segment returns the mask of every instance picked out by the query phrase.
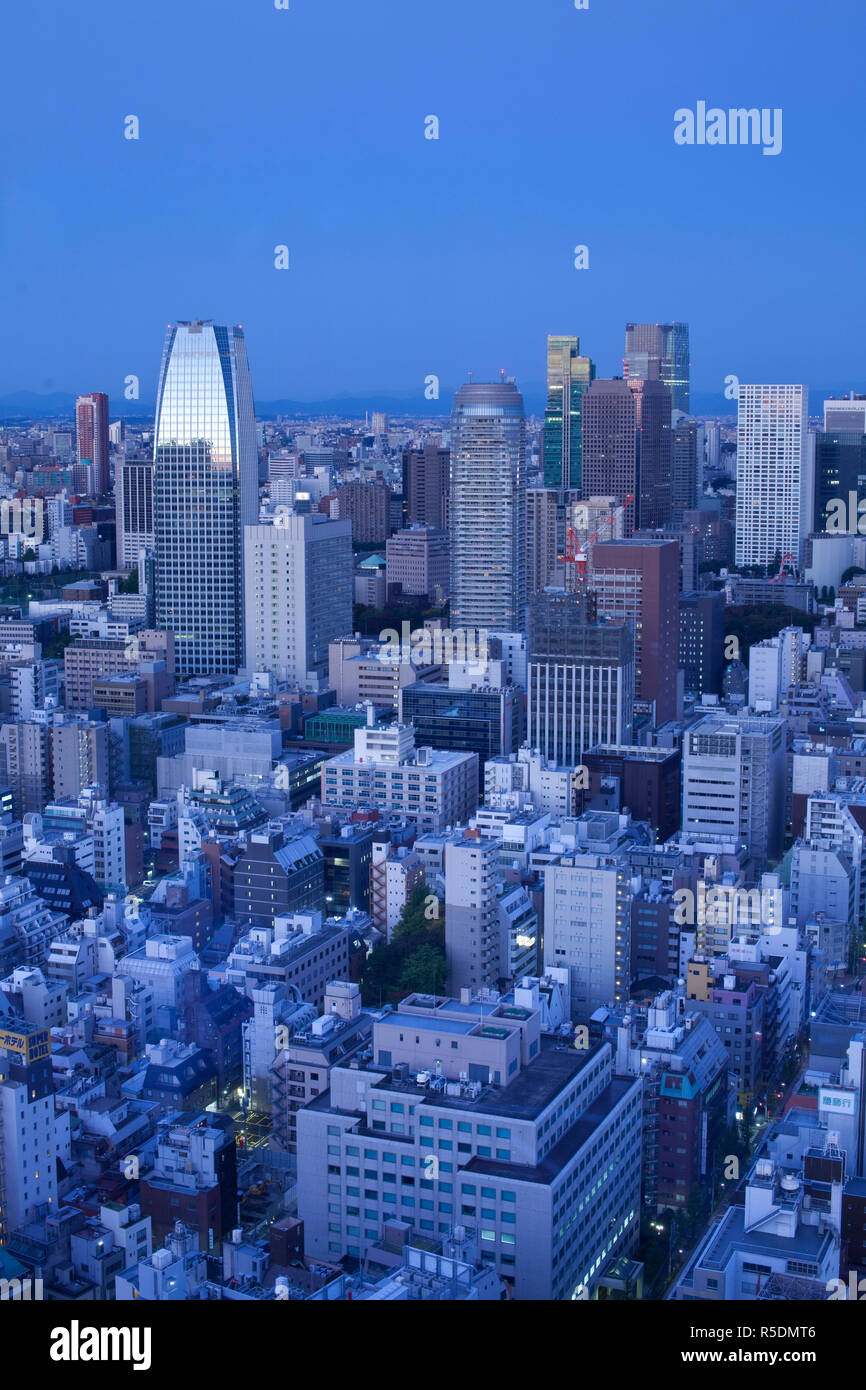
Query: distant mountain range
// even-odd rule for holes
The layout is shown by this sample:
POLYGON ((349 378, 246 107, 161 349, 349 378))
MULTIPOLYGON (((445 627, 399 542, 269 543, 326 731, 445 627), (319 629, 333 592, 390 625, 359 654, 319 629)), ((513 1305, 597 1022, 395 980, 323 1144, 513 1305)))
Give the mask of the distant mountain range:
MULTIPOLYGON (((384 412, 392 416, 432 417, 449 415, 455 388, 441 386, 439 400, 425 400, 423 390, 370 392, 362 395, 344 395, 322 400, 306 401, 290 399, 256 400, 256 414, 262 419, 285 415, 305 418, 330 416, 362 418, 365 413, 384 412)), ((73 418, 76 394, 65 392, 40 393, 29 391, 18 391, 0 396, 0 421, 60 417, 73 418)), ((735 416, 736 403, 725 399, 721 391, 716 393, 696 390, 692 394, 692 411, 699 416, 735 416)), ((130 401, 122 397, 109 396, 111 418, 153 419, 155 401, 130 401)), ((527 413, 537 415, 543 414, 546 398, 545 384, 535 382, 521 387, 527 413)), ((850 388, 826 388, 810 387, 811 414, 821 413, 816 405, 832 395, 843 396, 850 388)))

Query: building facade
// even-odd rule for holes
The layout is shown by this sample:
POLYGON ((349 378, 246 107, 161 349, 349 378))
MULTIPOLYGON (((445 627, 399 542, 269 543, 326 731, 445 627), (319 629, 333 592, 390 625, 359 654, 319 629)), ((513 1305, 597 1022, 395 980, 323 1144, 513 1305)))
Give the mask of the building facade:
POLYGON ((175 634, 176 669, 180 676, 236 673, 244 663, 244 526, 255 524, 258 505, 258 459, 252 389, 243 330, 193 320, 168 327, 165 342, 157 396, 154 456, 154 512, 157 624, 175 634))

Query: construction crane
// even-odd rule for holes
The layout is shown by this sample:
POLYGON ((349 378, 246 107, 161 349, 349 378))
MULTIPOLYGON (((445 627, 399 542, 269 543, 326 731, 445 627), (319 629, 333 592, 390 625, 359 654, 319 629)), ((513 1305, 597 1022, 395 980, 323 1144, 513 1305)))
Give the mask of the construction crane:
POLYGON ((773 577, 771 582, 777 583, 782 582, 788 577, 797 579, 797 572, 795 556, 790 553, 786 553, 782 558, 781 564, 778 574, 773 577))
MULTIPOLYGON (((567 526, 565 552, 557 558, 567 564, 573 564, 576 568, 572 571, 566 571, 566 576, 572 574, 577 581, 583 581, 587 579, 588 566, 586 550, 579 541, 573 527, 567 526)), ((587 547, 595 543, 599 537, 599 527, 587 539, 587 547)), ((625 507, 634 501, 634 494, 627 494, 625 501, 625 507)), ((567 582, 566 587, 570 589, 571 585, 567 582)))

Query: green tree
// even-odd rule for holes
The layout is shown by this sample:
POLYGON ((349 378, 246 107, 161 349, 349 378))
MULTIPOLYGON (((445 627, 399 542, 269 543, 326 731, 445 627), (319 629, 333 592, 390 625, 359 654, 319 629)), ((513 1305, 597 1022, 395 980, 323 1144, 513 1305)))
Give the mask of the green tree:
POLYGON ((425 883, 420 883, 413 890, 402 911, 401 916, 392 933, 392 940, 396 941, 404 937, 429 930, 431 926, 440 921, 441 905, 438 899, 432 903, 428 900, 435 896, 429 893, 425 883))
POLYGON ((399 983, 401 988, 426 994, 439 995, 444 993, 447 974, 447 963, 442 954, 431 944, 423 944, 407 960, 401 974, 399 983))

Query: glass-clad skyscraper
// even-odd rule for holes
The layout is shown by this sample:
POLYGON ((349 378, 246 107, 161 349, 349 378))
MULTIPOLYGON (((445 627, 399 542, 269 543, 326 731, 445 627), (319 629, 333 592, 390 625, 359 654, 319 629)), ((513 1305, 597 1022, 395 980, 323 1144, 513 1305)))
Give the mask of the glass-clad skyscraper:
POLYGON ((668 324, 647 324, 627 323, 625 335, 624 366, 623 374, 628 379, 647 380, 653 375, 649 363, 654 360, 658 362, 658 378, 671 389, 673 409, 689 415, 690 411, 690 352, 688 323, 673 322, 668 324))
POLYGON ((216 326, 203 320, 170 325, 166 335, 157 396, 154 454, 154 523, 156 562, 156 608, 158 625, 174 631, 177 675, 234 674, 244 662, 243 527, 256 521, 258 508, 257 453, 253 399, 243 331, 238 327, 216 326))
MULTIPOLYGON (((813 529, 818 532, 826 530, 831 516, 831 503, 841 499, 847 510, 851 491, 857 495, 858 501, 866 495, 866 433, 833 431, 815 434, 814 496, 813 529)), ((848 517, 848 527, 856 533, 858 521, 856 506, 848 517)))
POLYGON ((451 562, 450 628, 484 628, 488 630, 524 631, 526 600, 525 508, 526 483, 524 402, 512 379, 494 383, 467 383, 455 395, 451 421, 450 493, 451 562))
POLYGON ((544 420, 544 447, 543 462, 545 487, 580 489, 581 484, 581 417, 583 394, 595 376, 595 368, 590 358, 579 356, 579 339, 575 336, 548 336, 547 367, 547 403, 544 420))

